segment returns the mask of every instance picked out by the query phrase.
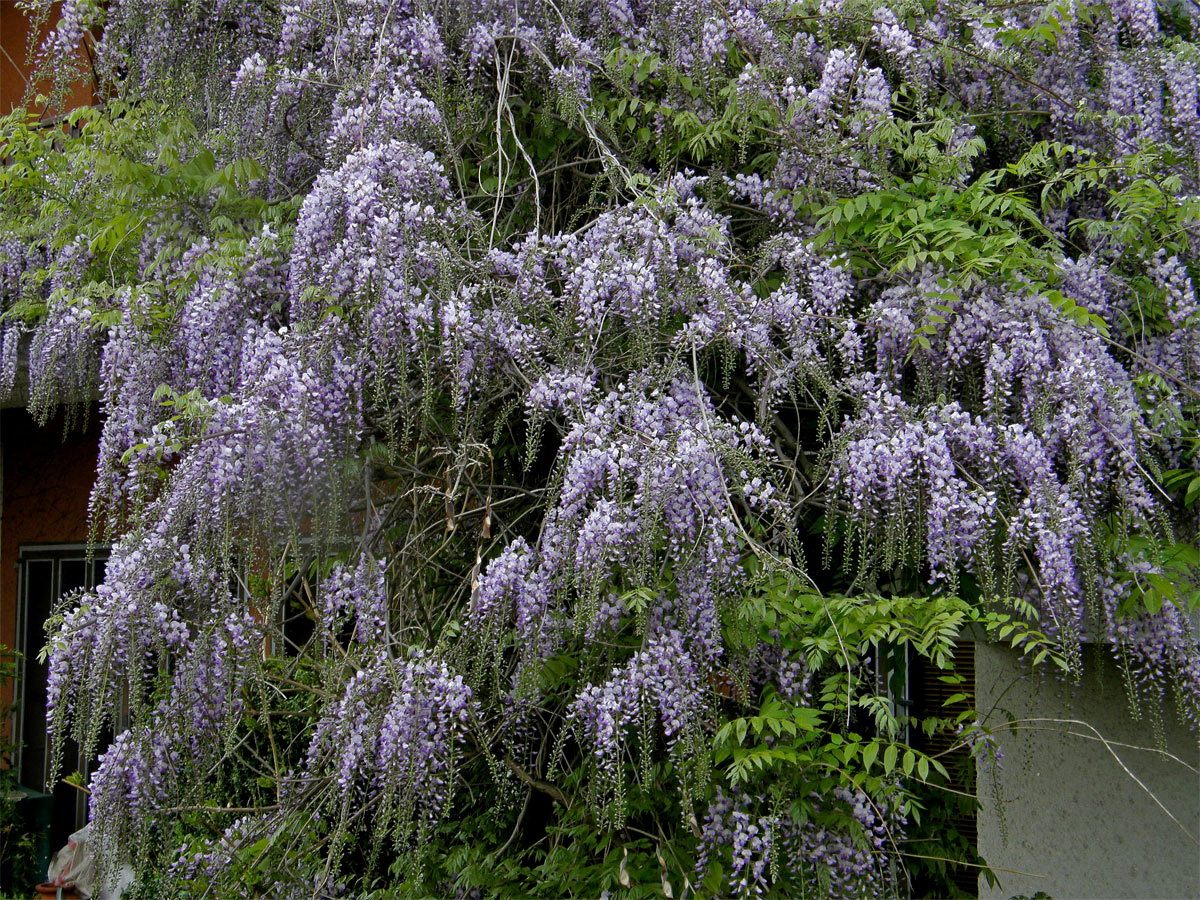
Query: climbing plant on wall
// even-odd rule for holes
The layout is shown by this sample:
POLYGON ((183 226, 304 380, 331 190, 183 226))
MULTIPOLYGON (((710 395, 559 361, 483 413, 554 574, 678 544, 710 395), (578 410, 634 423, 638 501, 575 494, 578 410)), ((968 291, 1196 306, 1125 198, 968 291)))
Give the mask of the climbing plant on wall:
POLYGON ((101 103, 50 129, 18 112, 0 124, 0 256, 3 297, 0 390, 11 391, 27 359, 29 409, 40 418, 99 399, 104 428, 91 510, 95 538, 113 543, 104 584, 60 604, 49 649, 51 730, 104 753, 91 787, 91 818, 105 871, 133 864, 144 896, 530 895, 891 895, 944 871, 944 858, 981 866, 972 849, 924 831, 931 806, 951 802, 945 758, 918 750, 914 736, 943 730, 981 753, 993 744, 971 714, 913 718, 897 702, 905 661, 922 657, 954 684, 955 643, 967 630, 1016 647, 1031 665, 1078 677, 1084 639, 1110 646, 1140 698, 1173 702, 1194 728, 1200 711, 1200 658, 1187 614, 1197 606, 1200 136, 1195 35, 1186 4, 858 2, 540 2, 69 0, 40 58, 68 84, 78 41, 92 34, 101 103))

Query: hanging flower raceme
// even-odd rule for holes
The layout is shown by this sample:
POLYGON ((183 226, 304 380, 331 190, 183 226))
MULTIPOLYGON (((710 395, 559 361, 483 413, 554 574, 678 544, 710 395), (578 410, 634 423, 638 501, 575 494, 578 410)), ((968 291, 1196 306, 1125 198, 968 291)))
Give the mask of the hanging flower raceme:
POLYGON ((426 838, 448 812, 454 795, 455 763, 473 705, 470 688, 432 655, 418 654, 404 662, 377 658, 348 681, 342 694, 329 704, 315 730, 307 752, 304 772, 288 796, 289 803, 308 814, 327 812, 340 829, 346 827, 348 812, 371 795, 379 830, 402 846, 415 835, 426 838), (333 779, 338 791, 313 790, 325 779, 333 779))
POLYGON ((673 630, 649 635, 645 645, 622 667, 614 669, 605 683, 585 687, 570 708, 570 717, 581 737, 581 742, 594 757, 595 770, 592 802, 604 810, 607 821, 619 828, 624 819, 623 757, 635 726, 642 723, 640 738, 644 752, 654 745, 659 729, 684 781, 694 779, 693 784, 703 783, 704 776, 688 769, 698 765, 703 768, 705 739, 703 721, 707 708, 702 665, 698 665, 685 647, 681 632, 673 630), (645 729, 648 714, 653 730, 645 729))
POLYGON ((95 389, 100 351, 99 336, 94 322, 95 304, 84 282, 92 256, 83 240, 76 240, 59 251, 51 268, 46 318, 34 332, 29 353, 29 406, 35 415, 45 421, 61 404, 70 409, 89 402, 95 389))
POLYGON ((322 604, 323 624, 331 635, 337 635, 350 617, 354 618, 353 640, 363 644, 376 644, 383 640, 388 621, 388 602, 385 579, 386 561, 376 561, 363 554, 355 567, 338 566, 329 574, 322 587, 322 604))
POLYGON ((192 541, 226 541, 229 527, 258 525, 269 529, 297 526, 304 518, 323 513, 326 500, 335 495, 342 478, 341 461, 353 449, 361 424, 361 388, 357 361, 348 346, 346 330, 335 320, 327 320, 310 333, 249 325, 243 339, 238 390, 229 398, 208 401, 193 416, 197 422, 195 434, 171 471, 168 483, 156 508, 175 532, 192 541))

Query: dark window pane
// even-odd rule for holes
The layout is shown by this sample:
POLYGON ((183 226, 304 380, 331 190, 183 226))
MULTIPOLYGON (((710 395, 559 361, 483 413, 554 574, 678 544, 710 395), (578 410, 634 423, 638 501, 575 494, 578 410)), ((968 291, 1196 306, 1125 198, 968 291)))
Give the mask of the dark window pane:
POLYGON ((25 661, 24 667, 22 733, 24 748, 22 752, 22 785, 44 791, 46 742, 45 718, 47 666, 38 661, 38 656, 46 641, 44 626, 54 599, 54 562, 50 560, 29 560, 24 567, 21 588, 24 596, 23 639, 20 649, 25 661))
POLYGON ((85 588, 87 587, 87 574, 88 566, 85 559, 65 559, 61 561, 59 595, 85 588))

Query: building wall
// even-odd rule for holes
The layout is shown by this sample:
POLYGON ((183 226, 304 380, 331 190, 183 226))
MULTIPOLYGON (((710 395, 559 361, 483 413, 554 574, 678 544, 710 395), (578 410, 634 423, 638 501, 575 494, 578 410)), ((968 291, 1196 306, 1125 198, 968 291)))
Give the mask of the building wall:
POLYGON ((981 643, 976 645, 977 709, 991 712, 988 722, 999 729, 1009 712, 1022 722, 1016 734, 999 733, 1004 755, 997 773, 980 766, 977 791, 982 807, 978 816, 979 850, 1002 881, 995 889, 980 880, 980 898, 1005 898, 1044 892, 1054 898, 1200 898, 1200 749, 1196 735, 1181 723, 1170 705, 1161 711, 1165 750, 1180 759, 1176 761, 1155 750, 1156 738, 1148 707, 1140 722, 1132 720, 1121 671, 1107 656, 1097 660, 1087 647, 1087 670, 1080 686, 1040 675, 1031 678, 1011 651, 981 643), (1062 720, 1090 723, 1111 745, 1106 747, 1087 726, 1062 720), (1175 824, 1147 792, 1151 792, 1183 825, 1175 824), (996 801, 1004 803, 1003 818, 996 801))
MULTIPOLYGON (((0 0, 0 115, 5 115, 20 105, 26 91, 31 71, 29 63, 29 34, 31 25, 26 11, 18 7, 17 0, 0 0)), ((64 107, 69 109, 95 102, 91 82, 81 80, 72 86, 72 92, 64 107)), ((39 41, 58 19, 61 3, 57 2, 52 5, 48 20, 39 32, 39 41)), ((86 51, 82 46, 79 51, 79 64, 81 73, 91 71, 86 51)), ((45 91, 48 85, 37 85, 37 90, 45 91)), ((50 114, 61 110, 50 110, 50 114)))
MULTIPOLYGON (((61 419, 39 429, 23 409, 4 409, 0 415, 0 644, 12 648, 16 637, 17 549, 22 542, 65 543, 83 541, 87 536, 87 501, 94 476, 98 445, 98 414, 93 413, 87 434, 76 429, 65 435, 61 419)), ((28 90, 33 67, 30 62, 30 47, 39 45, 59 18, 61 2, 52 3, 48 18, 34 36, 29 13, 20 7, 17 0, 0 0, 0 116, 19 107, 28 90)), ((78 49, 80 77, 61 109, 29 109, 45 116, 96 102, 87 48, 82 45, 78 49)), ((24 348, 15 389, 5 406, 24 404, 27 361, 24 348)), ((0 709, 12 702, 12 685, 0 685, 0 709)), ((35 91, 49 90, 48 84, 37 84, 35 91)))
MULTIPOLYGON (((0 491, 0 644, 13 648, 16 637, 17 566, 18 548, 26 543, 74 543, 88 540, 88 501, 98 458, 99 412, 93 408, 85 432, 77 428, 64 435, 64 424, 61 417, 40 428, 23 408, 0 410, 0 452, 2 456, 2 479, 0 491)), ((0 689, 0 707, 6 707, 13 697, 10 684, 0 689)))

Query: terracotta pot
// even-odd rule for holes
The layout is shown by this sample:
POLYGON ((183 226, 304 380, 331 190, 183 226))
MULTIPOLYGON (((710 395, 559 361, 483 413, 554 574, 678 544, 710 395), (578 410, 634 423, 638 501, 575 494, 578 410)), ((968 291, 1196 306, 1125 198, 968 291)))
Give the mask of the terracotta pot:
MULTIPOLYGON (((44 900, 44 898, 54 898, 58 897, 59 887, 53 883, 47 882, 36 885, 35 889, 38 900, 44 900)), ((73 890, 73 886, 67 885, 62 888, 61 900, 81 900, 80 896, 73 890)))

